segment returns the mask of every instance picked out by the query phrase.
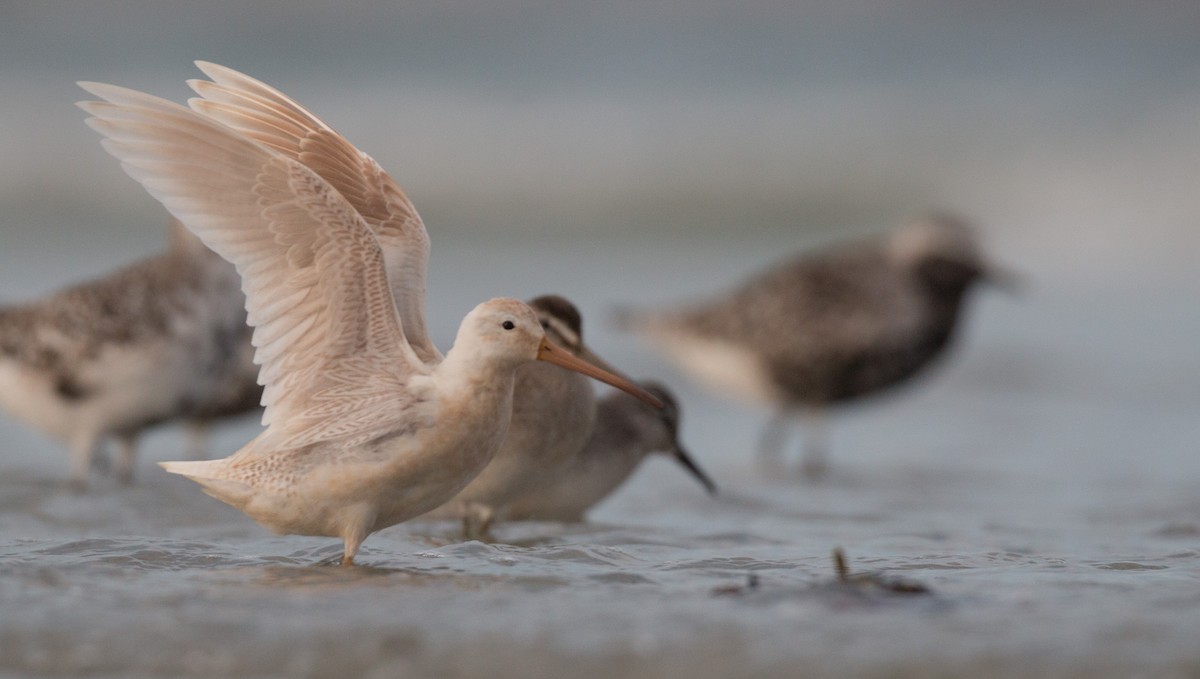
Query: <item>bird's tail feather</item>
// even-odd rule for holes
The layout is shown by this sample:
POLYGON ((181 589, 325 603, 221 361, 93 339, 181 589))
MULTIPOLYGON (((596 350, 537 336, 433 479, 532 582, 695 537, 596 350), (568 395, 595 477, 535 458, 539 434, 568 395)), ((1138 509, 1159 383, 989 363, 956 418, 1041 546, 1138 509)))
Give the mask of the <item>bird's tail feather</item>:
POLYGON ((239 481, 221 478, 221 473, 227 461, 221 460, 178 461, 159 462, 159 465, 168 472, 184 476, 201 485, 205 493, 235 507, 240 508, 251 498, 253 490, 250 486, 239 481))

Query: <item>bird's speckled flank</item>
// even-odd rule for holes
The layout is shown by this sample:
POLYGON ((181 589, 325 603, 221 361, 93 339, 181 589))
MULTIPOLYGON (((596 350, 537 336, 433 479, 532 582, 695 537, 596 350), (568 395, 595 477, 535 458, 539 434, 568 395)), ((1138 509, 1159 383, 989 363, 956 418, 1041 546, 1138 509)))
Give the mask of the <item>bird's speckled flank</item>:
POLYGON ((165 421, 183 420, 197 429, 216 419, 258 410, 261 395, 238 277, 232 265, 215 255, 178 224, 173 224, 173 245, 166 253, 143 260, 101 278, 76 285, 36 302, 0 309, 0 402, 11 414, 69 445, 72 450, 71 479, 76 486, 85 484, 94 453, 107 437, 114 437, 123 445, 118 471, 124 481, 131 477, 136 436, 144 429, 165 421))
POLYGON ((661 409, 652 408, 625 393, 615 392, 598 402, 594 425, 587 443, 547 481, 509 505, 506 518, 517 520, 538 520, 576 522, 583 521, 588 510, 602 501, 623 484, 650 454, 657 452, 671 455, 711 493, 715 492, 716 486, 684 449, 678 440, 680 413, 678 401, 666 387, 656 382, 641 382, 642 386, 659 398, 666 406, 661 409))

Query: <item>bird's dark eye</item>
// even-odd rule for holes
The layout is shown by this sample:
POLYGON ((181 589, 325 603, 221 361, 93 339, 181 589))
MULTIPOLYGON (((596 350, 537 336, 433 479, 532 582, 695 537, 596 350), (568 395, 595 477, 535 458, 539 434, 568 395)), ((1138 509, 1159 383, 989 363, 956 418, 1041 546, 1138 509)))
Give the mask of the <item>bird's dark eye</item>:
POLYGON ((503 329, 507 330, 511 330, 515 328, 515 324, 509 320, 505 320, 502 324, 503 329))

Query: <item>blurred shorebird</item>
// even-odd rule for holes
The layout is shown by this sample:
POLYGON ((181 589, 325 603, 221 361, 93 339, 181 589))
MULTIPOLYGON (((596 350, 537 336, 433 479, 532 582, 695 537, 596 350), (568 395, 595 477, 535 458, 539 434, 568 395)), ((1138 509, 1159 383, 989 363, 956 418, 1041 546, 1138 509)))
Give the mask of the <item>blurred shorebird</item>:
POLYGON ((96 453, 108 437, 115 438, 121 448, 116 469, 121 482, 131 482, 139 433, 160 422, 183 421, 192 429, 192 455, 203 456, 202 434, 212 420, 257 410, 262 391, 257 384, 244 303, 236 270, 176 222, 172 224, 172 245, 166 253, 142 260, 99 279, 79 284, 36 302, 0 309, 0 404, 19 419, 66 443, 71 449, 70 478, 74 488, 84 487, 96 453))
POLYGON ((223 66, 196 62, 212 80, 188 82, 201 97, 189 100, 190 109, 138 91, 93 82, 80 85, 103 101, 81 102, 106 149, 120 160, 124 169, 217 253, 234 263, 241 277, 264 394, 264 431, 228 459, 163 463, 162 467, 198 482, 209 493, 278 533, 338 537, 344 542, 342 565, 351 565, 363 540, 371 533, 419 515, 444 503, 480 472, 499 448, 509 423, 515 371, 537 358, 582 372, 658 403, 640 387, 581 361, 547 340, 535 313, 521 301, 499 298, 480 304, 464 317, 452 349, 443 357, 429 339, 424 318, 425 275, 429 246, 427 230, 403 191, 379 165, 303 107, 271 87, 223 66))
POLYGON ((614 392, 599 402, 591 435, 585 446, 549 481, 511 504, 504 518, 516 520, 538 520, 572 522, 582 521, 587 511, 607 497, 629 478, 646 457, 656 451, 671 455, 713 495, 717 487, 695 462, 678 441, 679 412, 677 400, 663 385, 645 380, 641 385, 666 405, 661 409, 652 408, 622 392, 614 392))
MULTIPOLYGON (((554 366, 534 363, 522 366, 517 370, 512 402, 512 417, 504 443, 487 467, 448 503, 426 515, 430 518, 462 518, 466 537, 486 536, 494 517, 502 515, 510 501, 544 487, 583 447, 591 433, 596 411, 596 400, 591 382, 579 374, 564 371, 554 366)), ((528 301, 548 338, 572 354, 595 365, 609 369, 606 363, 587 348, 583 341, 581 314, 571 302, 558 295, 546 295, 528 301)))
POLYGON ((887 235, 787 260, 746 282, 731 293, 708 302, 673 310, 628 313, 622 320, 690 374, 704 382, 777 409, 760 443, 760 454, 768 469, 779 469, 779 455, 789 418, 798 413, 810 419, 803 468, 808 476, 819 476, 827 468, 825 443, 820 432, 824 411, 831 406, 884 391, 907 381, 944 353, 954 336, 967 292, 982 279, 1008 284, 1008 277, 990 266, 980 253, 972 230, 957 218, 937 213, 908 223, 887 235))

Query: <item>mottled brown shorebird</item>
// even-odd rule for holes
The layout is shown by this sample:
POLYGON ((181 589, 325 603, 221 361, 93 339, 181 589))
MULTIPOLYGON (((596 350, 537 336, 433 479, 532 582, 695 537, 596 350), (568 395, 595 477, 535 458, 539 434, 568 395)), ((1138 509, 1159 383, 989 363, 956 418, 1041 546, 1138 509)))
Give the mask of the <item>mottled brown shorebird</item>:
POLYGON ((621 392, 613 392, 597 404, 595 423, 588 441, 551 480, 512 503, 506 513, 506 518, 517 520, 537 520, 571 522, 583 521, 588 510, 606 498, 626 481, 650 454, 659 452, 671 455, 713 495, 717 487, 679 443, 679 407, 676 398, 666 387, 656 382, 642 381, 641 385, 666 405, 663 409, 655 409, 621 392))
POLYGON ((204 431, 212 420, 258 410, 261 396, 239 280, 234 267, 216 255, 177 222, 172 223, 172 245, 167 252, 135 263, 102 278, 79 284, 36 302, 0 309, 0 404, 18 419, 67 444, 71 449, 70 480, 76 488, 84 487, 97 450, 110 436, 119 444, 117 475, 125 483, 132 479, 138 434, 155 424, 181 420, 192 429, 192 455, 202 455, 204 431))
POLYGON ((830 406, 879 393, 904 383, 944 353, 954 336, 968 291, 980 280, 1007 282, 1007 277, 989 265, 980 253, 974 233, 961 219, 936 213, 908 223, 886 235, 788 259, 751 279, 725 296, 681 309, 626 313, 622 321, 686 371, 706 383, 777 409, 760 443, 761 460, 772 470, 779 469, 779 453, 790 417, 800 414, 810 419, 803 468, 808 476, 819 476, 827 467, 822 414, 830 406))
MULTIPOLYGON (((512 416, 504 443, 487 467, 449 502, 425 516, 432 519, 458 518, 462 520, 464 535, 471 538, 486 535, 495 517, 505 515, 509 502, 547 486, 584 446, 592 430, 596 412, 596 400, 591 381, 579 374, 541 363, 525 364, 517 370, 513 393, 512 416)), ((528 300, 548 338, 577 357, 612 371, 605 361, 592 352, 583 341, 581 314, 572 302, 558 295, 546 295, 528 300)))

